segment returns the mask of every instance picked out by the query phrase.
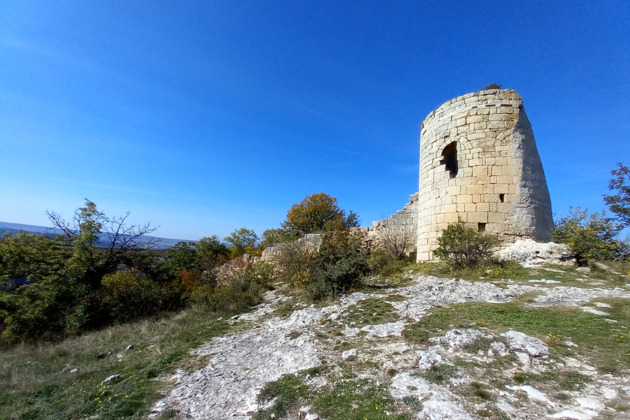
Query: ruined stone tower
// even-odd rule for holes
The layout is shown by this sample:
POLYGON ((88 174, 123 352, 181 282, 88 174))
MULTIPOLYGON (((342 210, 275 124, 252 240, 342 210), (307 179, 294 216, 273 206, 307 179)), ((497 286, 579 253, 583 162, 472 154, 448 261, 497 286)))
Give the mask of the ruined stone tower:
POLYGON ((437 239, 443 229, 460 219, 477 230, 500 235, 506 247, 519 239, 529 238, 539 241, 549 241, 549 235, 553 225, 550 199, 542 166, 536 146, 532 129, 524 110, 522 99, 514 90, 489 89, 467 94, 448 101, 428 115, 422 124, 420 147, 420 166, 418 208, 417 261, 433 260, 432 252, 437 246, 437 239))

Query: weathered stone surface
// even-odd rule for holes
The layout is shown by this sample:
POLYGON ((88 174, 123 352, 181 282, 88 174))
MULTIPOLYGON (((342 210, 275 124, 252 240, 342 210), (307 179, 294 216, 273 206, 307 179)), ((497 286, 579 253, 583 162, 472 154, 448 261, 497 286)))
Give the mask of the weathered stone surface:
POLYGON ((429 342, 447 347, 450 350, 454 350, 459 349, 467 345, 472 343, 478 339, 487 335, 483 332, 476 329, 451 329, 443 337, 433 337, 429 339, 429 342))
POLYGON ((499 252, 500 259, 519 262, 523 267, 532 268, 550 264, 572 266, 576 264, 575 255, 566 244, 558 244, 551 242, 542 243, 529 239, 523 239, 517 241, 509 247, 504 249, 499 252))
POLYGON ((418 367, 423 371, 428 371, 433 365, 442 363, 443 359, 442 355, 440 354, 441 346, 433 346, 426 350, 421 350, 416 353, 420 356, 418 363, 418 367))
POLYGON ((420 166, 418 206, 417 261, 433 260, 432 252, 437 246, 437 235, 450 224, 460 219, 474 228, 502 236, 506 245, 525 238, 548 242, 552 226, 551 203, 541 162, 539 157, 530 123, 525 113, 521 97, 513 90, 500 90, 475 92, 450 100, 428 115, 422 124, 420 147, 420 166))
MULTIPOLYGON (((334 346, 345 340, 356 350, 360 360, 343 362, 352 366, 360 381, 377 381, 387 386, 397 404, 405 404, 403 397, 413 397, 420 403, 413 414, 416 419, 473 419, 480 408, 477 401, 450 389, 463 389, 475 381, 486 384, 488 379, 471 376, 471 372, 462 369, 442 385, 429 382, 420 375, 436 364, 456 365, 458 359, 473 362, 479 366, 494 362, 506 349, 498 336, 486 329, 452 329, 435 338, 434 345, 408 343, 400 334, 401 328, 422 318, 432 307, 464 302, 508 302, 524 292, 541 292, 540 303, 578 306, 597 298, 614 296, 630 298, 630 291, 619 289, 585 289, 507 284, 506 288, 483 282, 471 282, 418 275, 415 285, 373 293, 354 293, 341 297, 336 304, 322 308, 304 307, 286 318, 269 318, 274 308, 283 298, 278 292, 267 294, 265 303, 235 322, 247 321, 238 327, 251 325, 253 329, 234 335, 215 339, 196 350, 194 354, 207 357, 207 366, 194 372, 179 371, 172 379, 177 381, 168 396, 154 405, 152 416, 157 417, 160 411, 174 409, 177 418, 210 419, 249 419, 258 408, 257 396, 266 383, 277 380, 284 375, 298 373, 326 362, 326 366, 333 367, 344 360, 344 353, 334 346), (401 318, 398 322, 350 328, 345 315, 349 307, 362 300, 385 298, 393 293, 399 298, 390 300, 401 318), (480 337, 489 338, 480 353, 470 351, 465 345, 480 337), (335 337, 340 332, 353 332, 343 337, 335 337), (367 361, 372 368, 360 367, 367 361), (397 372, 392 379, 389 375, 390 371, 397 372), (376 370, 381 376, 373 376, 376 370)), ((578 358, 563 357, 561 364, 548 358, 529 356, 545 352, 536 348, 525 334, 514 331, 507 336, 515 336, 523 341, 506 339, 516 355, 523 357, 522 365, 515 363, 504 373, 511 384, 513 370, 530 370, 536 374, 558 368, 581 373, 591 378, 583 390, 570 392, 571 400, 554 399, 555 393, 542 388, 548 395, 539 395, 533 387, 487 388, 497 402, 496 407, 518 420, 547 417, 564 418, 558 414, 582 416, 565 418, 593 418, 630 394, 630 379, 624 376, 600 375, 595 367, 578 358), (555 407, 547 403, 544 398, 553 402, 555 407)), ((329 375, 301 376, 309 390, 330 389, 329 375)), ((300 409, 300 418, 318 418, 317 409, 300 409)), ((296 418, 298 412, 294 411, 284 418, 296 418)))
POLYGON ((540 357, 547 356, 549 353, 547 345, 541 340, 537 338, 529 336, 521 332, 513 331, 511 330, 502 334, 500 334, 508 340, 508 346, 511 350, 524 352, 533 357, 540 357))

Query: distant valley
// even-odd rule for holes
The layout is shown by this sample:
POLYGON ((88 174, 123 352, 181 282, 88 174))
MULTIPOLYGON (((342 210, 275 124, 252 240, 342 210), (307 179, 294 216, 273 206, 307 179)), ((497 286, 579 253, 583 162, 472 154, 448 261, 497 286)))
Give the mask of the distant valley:
MULTIPOLYGON (((52 237, 63 232, 59 229, 41 226, 4 222, 0 222, 0 235, 8 234, 11 235, 16 235, 20 232, 26 232, 46 235, 52 237)), ((155 242, 156 246, 155 249, 162 250, 174 245, 183 240, 156 237, 152 236, 144 236, 138 241, 141 243, 155 242)), ((108 234, 104 233, 102 238, 97 243, 97 245, 102 246, 108 245, 107 238, 108 234)))

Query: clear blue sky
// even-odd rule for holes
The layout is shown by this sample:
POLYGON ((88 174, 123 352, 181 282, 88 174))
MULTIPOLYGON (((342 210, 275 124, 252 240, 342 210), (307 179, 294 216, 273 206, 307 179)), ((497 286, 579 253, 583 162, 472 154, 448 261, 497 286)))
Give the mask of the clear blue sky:
POLYGON ((565 215, 570 204, 600 211, 611 172, 620 160, 630 165, 630 1, 618 1, 242 1, 120 1, 0 0, 0 221, 48 225, 45 210, 55 210, 69 219, 87 196, 110 216, 131 212, 131 222, 159 225, 158 236, 193 240, 214 234, 224 237, 240 226, 262 231, 280 225, 290 205, 315 192, 325 192, 338 198, 340 207, 356 211, 365 226, 400 209, 418 188, 419 125, 430 111, 452 98, 497 82, 522 94, 546 173, 555 215, 565 215))

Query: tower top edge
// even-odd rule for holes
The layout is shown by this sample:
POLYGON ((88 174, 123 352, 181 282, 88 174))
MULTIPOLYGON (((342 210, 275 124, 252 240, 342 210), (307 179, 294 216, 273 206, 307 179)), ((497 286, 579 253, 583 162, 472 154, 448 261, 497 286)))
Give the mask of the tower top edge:
POLYGON ((450 109, 457 110, 459 109, 470 108, 481 105, 488 105, 502 103, 515 103, 515 101, 522 105, 522 97, 513 89, 488 89, 464 94, 449 100, 445 102, 437 108, 429 113, 421 124, 422 127, 437 115, 450 109))

